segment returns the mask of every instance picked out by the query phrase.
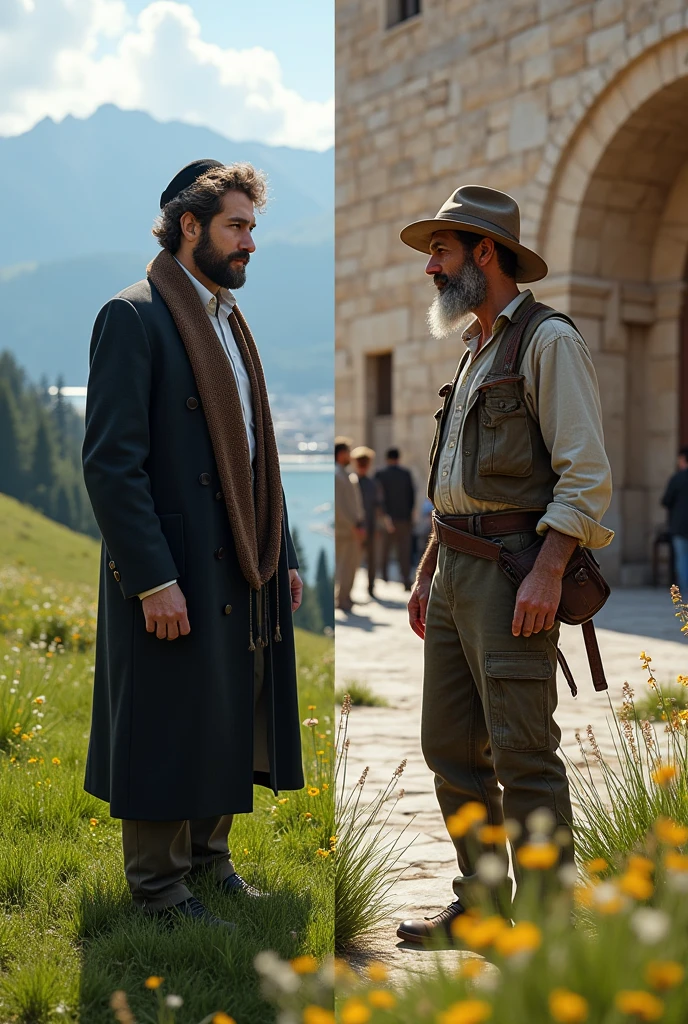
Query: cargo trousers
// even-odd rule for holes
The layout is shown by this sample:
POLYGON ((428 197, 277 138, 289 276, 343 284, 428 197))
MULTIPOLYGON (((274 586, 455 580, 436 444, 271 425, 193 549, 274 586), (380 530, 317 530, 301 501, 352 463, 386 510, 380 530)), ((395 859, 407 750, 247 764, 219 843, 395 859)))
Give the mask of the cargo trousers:
MULTIPOLYGON (((572 813, 567 775, 557 751, 561 735, 553 716, 557 705, 556 660, 559 626, 527 637, 513 635, 511 627, 517 590, 496 563, 440 546, 426 614, 421 742, 425 760, 435 775, 435 790, 445 823, 467 803, 475 800, 487 808, 487 824, 500 825, 507 819, 519 823, 522 841, 527 835, 526 821, 530 813, 543 807, 550 811, 556 825, 570 830, 572 813)), ((454 880, 453 890, 466 906, 475 901, 476 861, 480 848, 466 836, 454 839, 460 873, 454 880)), ((499 537, 509 551, 520 551, 538 538, 530 532, 499 537)), ((563 849, 562 860, 573 859, 572 843, 563 849)), ((494 851, 506 858, 506 848, 494 851)))

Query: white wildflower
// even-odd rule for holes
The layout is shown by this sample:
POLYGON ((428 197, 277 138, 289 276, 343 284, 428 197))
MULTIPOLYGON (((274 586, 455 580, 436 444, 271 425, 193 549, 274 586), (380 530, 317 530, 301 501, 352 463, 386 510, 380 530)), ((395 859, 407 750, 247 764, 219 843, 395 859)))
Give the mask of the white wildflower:
POLYGON ((531 812, 526 819, 526 825, 530 833, 539 836, 548 837, 552 832, 556 823, 554 816, 548 808, 542 807, 531 812))
POLYGON ((165 997, 164 1001, 166 1006, 172 1009, 179 1009, 183 1004, 183 999, 181 996, 174 994, 170 994, 165 997))
POLYGON ((489 886, 494 886, 498 884, 506 878, 507 872, 507 866, 503 859, 494 853, 485 853, 478 858, 476 865, 476 870, 480 881, 489 886))
POLYGON ((648 945, 654 945, 667 936, 670 926, 670 918, 664 911, 648 907, 640 907, 633 914, 630 921, 631 925, 639 940, 648 945))

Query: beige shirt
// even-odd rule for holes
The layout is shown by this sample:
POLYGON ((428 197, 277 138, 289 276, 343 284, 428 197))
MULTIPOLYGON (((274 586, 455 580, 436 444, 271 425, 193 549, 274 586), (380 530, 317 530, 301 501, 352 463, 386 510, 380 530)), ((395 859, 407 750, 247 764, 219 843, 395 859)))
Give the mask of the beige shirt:
POLYGON ((352 528, 357 525, 363 525, 364 519, 364 510, 360 487, 356 474, 350 473, 342 464, 337 464, 335 471, 335 534, 347 537, 352 535, 352 528))
MULTIPOLYGON (((553 471, 559 476, 552 499, 536 528, 541 535, 550 527, 564 534, 577 538, 581 544, 593 549, 606 546, 613 539, 613 532, 599 524, 610 503, 612 490, 611 471, 604 447, 600 401, 596 376, 590 353, 582 337, 564 320, 549 319, 538 328, 521 364, 528 410, 538 421, 545 444, 551 455, 553 471)), ((531 293, 528 289, 512 301, 495 320, 492 336, 478 349, 481 328, 476 318, 463 334, 464 343, 472 354, 457 383, 441 439, 434 497, 435 508, 442 514, 475 514, 513 509, 513 505, 476 500, 464 491, 462 479, 462 438, 466 410, 472 395, 490 368, 496 354, 501 331, 525 297, 531 293)))

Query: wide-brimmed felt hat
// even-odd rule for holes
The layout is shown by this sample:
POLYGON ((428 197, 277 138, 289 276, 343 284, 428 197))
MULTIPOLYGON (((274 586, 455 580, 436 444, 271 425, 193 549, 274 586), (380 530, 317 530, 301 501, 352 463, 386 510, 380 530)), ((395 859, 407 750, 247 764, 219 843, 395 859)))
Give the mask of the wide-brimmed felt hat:
POLYGON ((407 225, 400 233, 401 240, 410 247, 429 254, 433 233, 443 230, 463 230, 473 232, 483 237, 489 237, 517 254, 516 280, 520 282, 532 282, 544 278, 548 272, 547 264, 538 254, 520 243, 520 216, 518 204, 509 194, 483 186, 467 185, 458 188, 443 205, 434 219, 419 220, 407 225))

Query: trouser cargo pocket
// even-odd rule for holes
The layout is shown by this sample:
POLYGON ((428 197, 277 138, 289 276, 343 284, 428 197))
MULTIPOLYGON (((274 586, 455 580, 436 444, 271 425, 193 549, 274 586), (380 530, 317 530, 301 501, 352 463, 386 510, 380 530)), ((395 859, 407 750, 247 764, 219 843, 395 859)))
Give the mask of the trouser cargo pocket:
POLYGON ((553 671, 547 652, 485 652, 485 659, 491 740, 494 745, 503 749, 521 751, 536 751, 548 748, 550 728, 549 684, 553 671))

